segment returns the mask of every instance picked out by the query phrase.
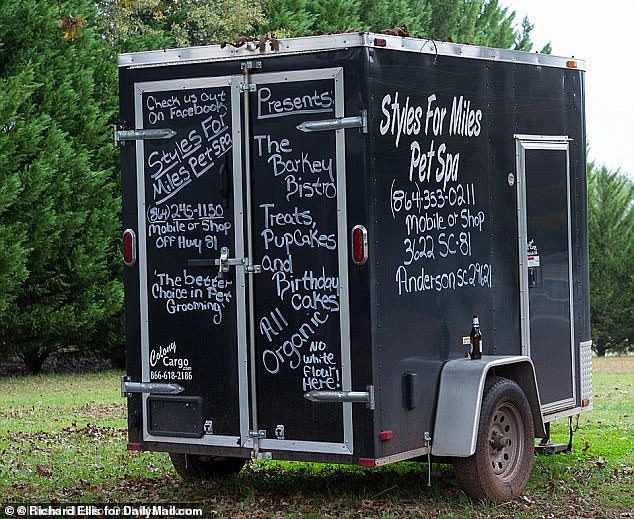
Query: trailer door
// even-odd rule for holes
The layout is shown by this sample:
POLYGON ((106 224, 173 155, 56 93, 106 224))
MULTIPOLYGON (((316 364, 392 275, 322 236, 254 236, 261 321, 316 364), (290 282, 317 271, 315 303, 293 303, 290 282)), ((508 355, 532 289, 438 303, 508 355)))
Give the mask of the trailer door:
POLYGON ((143 382, 161 385, 177 383, 185 390, 175 395, 143 394, 143 428, 145 441, 229 446, 239 446, 241 438, 248 433, 245 316, 242 226, 242 197, 233 195, 242 192, 241 175, 233 175, 236 158, 233 142, 239 139, 239 100, 232 97, 231 77, 186 79, 135 84, 136 129, 162 129, 176 134, 166 139, 138 140, 136 144, 142 371, 143 382))
POLYGON ((522 338, 523 352, 531 357, 535 366, 543 412, 548 414, 573 407, 575 402, 574 352, 570 199, 568 141, 567 137, 517 136, 517 145, 519 232, 520 284, 522 291, 522 338))
POLYGON ((254 73, 249 77, 250 91, 247 95, 245 153, 252 198, 247 204, 251 218, 250 243, 254 260, 262 270, 253 276, 252 312, 253 332, 252 409, 253 425, 260 434, 259 448, 268 449, 349 454, 353 453, 351 403, 314 403, 303 397, 310 390, 351 390, 347 284, 347 233, 345 201, 344 129, 307 133, 297 128, 302 122, 344 117, 342 68, 282 73, 254 73))

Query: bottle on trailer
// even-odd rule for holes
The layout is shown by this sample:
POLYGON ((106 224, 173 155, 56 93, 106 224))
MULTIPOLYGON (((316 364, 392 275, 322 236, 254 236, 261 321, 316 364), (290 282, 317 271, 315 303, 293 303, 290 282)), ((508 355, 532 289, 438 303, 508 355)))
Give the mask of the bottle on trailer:
POLYGON ((481 358, 482 354, 481 343, 482 335, 480 329, 478 316, 474 314, 472 324, 472 328, 470 334, 470 341, 471 345, 470 356, 472 360, 476 360, 481 358))

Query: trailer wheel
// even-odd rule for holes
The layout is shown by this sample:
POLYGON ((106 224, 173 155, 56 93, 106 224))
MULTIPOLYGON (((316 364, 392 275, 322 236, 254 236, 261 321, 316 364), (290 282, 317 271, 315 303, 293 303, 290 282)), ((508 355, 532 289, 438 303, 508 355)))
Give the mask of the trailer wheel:
POLYGON ((489 377, 486 384, 481 409, 475 454, 466 458, 454 457, 454 468, 456 476, 464 491, 473 498, 483 500, 488 499, 494 502, 504 502, 517 497, 524 489, 530 476, 534 453, 534 431, 532 415, 529 404, 523 391, 516 383, 508 379, 499 377, 489 377))
POLYGON ((210 480, 225 477, 239 472, 244 465, 246 460, 241 458, 213 457, 195 455, 191 454, 169 453, 170 458, 175 469, 178 475, 185 480, 210 480))

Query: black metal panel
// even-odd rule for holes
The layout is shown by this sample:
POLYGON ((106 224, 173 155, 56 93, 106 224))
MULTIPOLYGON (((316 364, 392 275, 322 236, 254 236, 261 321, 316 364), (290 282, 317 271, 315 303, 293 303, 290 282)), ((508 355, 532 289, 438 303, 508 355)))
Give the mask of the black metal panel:
POLYGON ((302 396, 310 390, 341 390, 343 386, 341 343, 340 282, 338 252, 337 174, 335 132, 305 133, 297 129, 297 125, 305 121, 332 119, 335 115, 335 83, 333 79, 316 80, 257 84, 250 107, 250 144, 252 161, 254 262, 263 266, 263 272, 254 278, 255 288, 256 349, 257 359, 256 369, 258 412, 258 429, 265 429, 270 437, 279 425, 284 425, 284 439, 343 443, 342 404, 321 404, 309 401, 302 396))
POLYGON ((516 65, 497 63, 486 63, 489 158, 488 163, 488 180, 491 192, 491 215, 490 219, 492 243, 491 255, 494 268, 494 282, 492 288, 493 316, 493 353, 497 355, 521 355, 519 288, 519 266, 517 240, 518 233, 517 220, 517 175, 515 169, 515 142, 513 136, 518 133, 515 91, 515 84, 521 74, 516 65))
POLYGON ((203 410, 203 400, 199 397, 161 396, 150 396, 147 400, 148 430, 152 435, 159 436, 194 438, 201 438, 204 433, 203 410))
POLYGON ((486 69, 483 62, 422 55, 378 51, 373 55, 372 102, 370 122, 373 144, 375 185, 374 220, 370 235, 372 268, 374 275, 374 345, 378 359, 377 374, 377 430, 393 430, 393 440, 380 443, 381 455, 388 455, 424 446, 424 431, 431 432, 440 370, 446 359, 463 357, 467 350, 462 338, 470 333, 472 315, 479 314, 485 354, 493 350, 491 287, 491 263, 490 194, 487 173, 489 146, 487 139, 488 117, 486 102, 486 69), (420 380, 417 409, 407 410, 402 397, 402 377, 407 372, 417 372, 420 380))
POLYGON ((567 150, 532 150, 525 150, 527 239, 534 258, 529 264, 530 336, 531 357, 535 367, 542 405, 567 399, 573 396, 572 377, 573 366, 571 354, 570 287, 569 267, 570 253, 568 247, 567 150))

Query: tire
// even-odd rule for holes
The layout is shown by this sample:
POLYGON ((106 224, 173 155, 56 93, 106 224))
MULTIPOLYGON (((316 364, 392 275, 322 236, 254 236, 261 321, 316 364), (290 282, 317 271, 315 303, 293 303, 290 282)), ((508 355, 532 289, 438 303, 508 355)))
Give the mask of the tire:
POLYGON ((229 476, 238 473, 242 469, 245 464, 246 460, 241 458, 214 457, 175 453, 169 453, 170 458, 177 473, 183 480, 211 480, 229 476))
POLYGON ((499 377, 490 377, 486 383, 481 409, 475 454, 466 458, 455 457, 453 461, 456 476, 463 490, 471 497, 480 500, 488 500, 498 503, 511 500, 519 496, 524 489, 530 476, 534 454, 534 430, 532 414, 527 398, 520 387, 514 382, 508 379, 499 377))

